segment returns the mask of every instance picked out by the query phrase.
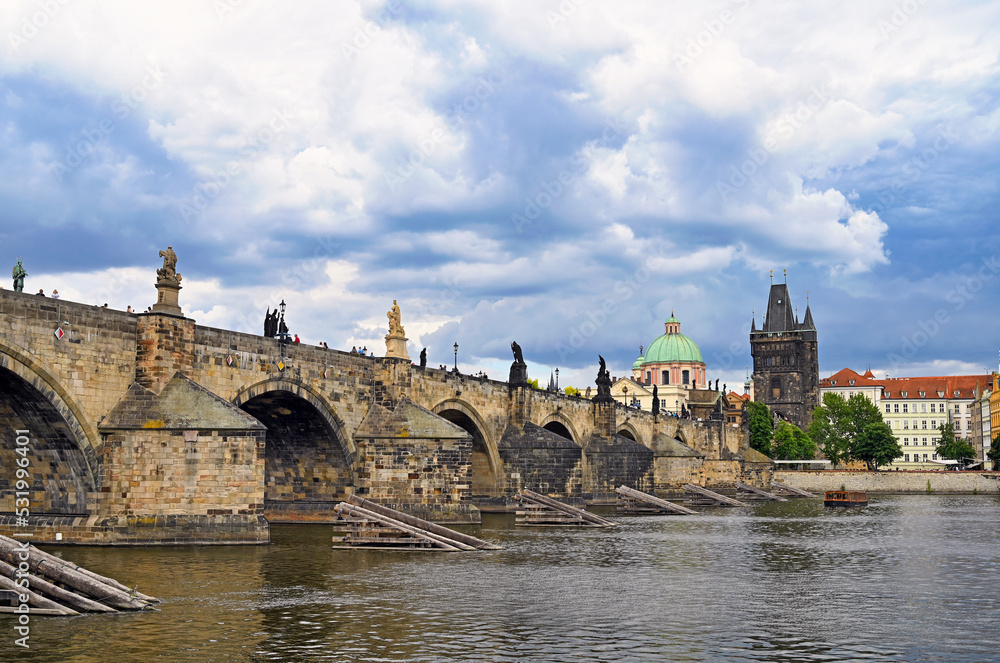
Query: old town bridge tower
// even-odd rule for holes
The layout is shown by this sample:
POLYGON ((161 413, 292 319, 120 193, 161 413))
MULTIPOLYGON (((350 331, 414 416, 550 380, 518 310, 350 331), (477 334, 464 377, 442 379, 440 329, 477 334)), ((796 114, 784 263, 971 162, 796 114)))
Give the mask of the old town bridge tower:
POLYGON ((811 423, 813 409, 819 405, 819 377, 817 332, 808 303, 803 319, 800 323, 790 300, 786 283, 772 284, 765 317, 759 331, 754 318, 751 325, 750 338, 753 367, 754 399, 768 406, 778 419, 784 419, 804 429, 811 423))

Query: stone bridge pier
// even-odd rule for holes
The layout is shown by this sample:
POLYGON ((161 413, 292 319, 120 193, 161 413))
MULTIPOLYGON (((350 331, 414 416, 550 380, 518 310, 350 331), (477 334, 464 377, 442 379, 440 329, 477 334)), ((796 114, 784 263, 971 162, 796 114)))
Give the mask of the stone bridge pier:
POLYGON ((402 358, 372 357, 198 325, 170 302, 152 312, 136 314, 2 290, 0 304, 0 534, 31 533, 34 540, 105 544, 198 543, 267 543, 269 522, 331 522, 334 505, 355 493, 436 521, 477 522, 481 509, 510 509, 513 495, 525 488, 556 497, 610 504, 618 484, 664 495, 677 491, 686 482, 724 489, 738 481, 769 483, 769 464, 750 462, 741 432, 718 421, 680 420, 602 403, 414 365, 402 358))

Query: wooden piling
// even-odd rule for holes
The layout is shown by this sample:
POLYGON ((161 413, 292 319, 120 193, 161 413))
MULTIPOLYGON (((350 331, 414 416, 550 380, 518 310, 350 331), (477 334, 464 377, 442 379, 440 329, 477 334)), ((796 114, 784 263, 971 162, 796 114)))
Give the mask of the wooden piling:
POLYGON ((789 501, 786 498, 742 482, 737 482, 737 489, 743 492, 750 493, 749 499, 762 499, 783 502, 789 501))
MULTIPOLYGON (((112 612, 117 609, 132 610, 143 610, 159 600, 131 590, 117 581, 94 573, 12 538, 0 535, 0 581, 7 580, 17 586, 12 578, 27 577, 29 585, 33 590, 31 595, 36 597, 30 605, 51 611, 60 608, 68 611, 59 614, 80 614, 67 606, 81 610, 95 612, 112 612)), ((4 584, 3 588, 11 588, 4 584)))
POLYGON ((728 506, 745 507, 750 505, 740 501, 712 491, 697 485, 688 483, 684 485, 685 491, 699 496, 716 504, 728 506))
POLYGON ((525 509, 517 513, 521 517, 516 524, 523 525, 566 525, 612 527, 617 526, 615 522, 578 508, 563 503, 525 488, 515 499, 527 504, 525 509))
POLYGON ((620 510, 631 513, 667 513, 679 515, 692 515, 697 513, 696 511, 623 485, 618 487, 615 491, 624 498, 619 506, 620 510))
POLYGON ((415 527, 464 544, 480 550, 498 550, 502 547, 466 534, 461 533, 451 529, 390 508, 353 494, 348 497, 348 502, 415 527))

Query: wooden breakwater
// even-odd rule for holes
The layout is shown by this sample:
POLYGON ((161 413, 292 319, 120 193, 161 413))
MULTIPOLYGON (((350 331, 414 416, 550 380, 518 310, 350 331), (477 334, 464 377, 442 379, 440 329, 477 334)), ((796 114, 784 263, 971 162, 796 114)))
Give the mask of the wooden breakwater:
POLYGON ((567 526, 590 527, 615 527, 617 523, 582 509, 568 505, 525 488, 521 493, 514 497, 521 505, 516 513, 516 525, 529 526, 567 526))
POLYGON ((346 502, 341 502, 335 508, 338 515, 334 525, 334 548, 354 548, 412 550, 433 550, 446 552, 503 549, 500 546, 388 507, 352 494, 346 502))
POLYGON ((0 588, 16 605, 0 606, 2 612, 18 611, 19 606, 26 604, 30 613, 55 615, 76 615, 82 612, 107 612, 144 610, 159 602, 156 598, 141 593, 113 579, 94 573, 75 564, 40 550, 25 542, 0 535, 0 588))
POLYGON ((623 485, 615 489, 620 496, 618 510, 625 513, 640 514, 656 514, 695 515, 696 511, 623 485))

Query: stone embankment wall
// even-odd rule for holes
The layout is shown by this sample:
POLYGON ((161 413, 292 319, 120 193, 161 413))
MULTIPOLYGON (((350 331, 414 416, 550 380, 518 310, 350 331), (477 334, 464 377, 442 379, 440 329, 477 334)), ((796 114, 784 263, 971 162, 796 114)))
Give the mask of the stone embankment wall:
POLYGON ((863 490, 875 493, 928 493, 928 484, 933 493, 969 493, 990 494, 1000 492, 1000 472, 911 471, 883 471, 879 472, 829 470, 817 471, 775 471, 773 480, 816 493, 843 488, 850 490, 863 490))

